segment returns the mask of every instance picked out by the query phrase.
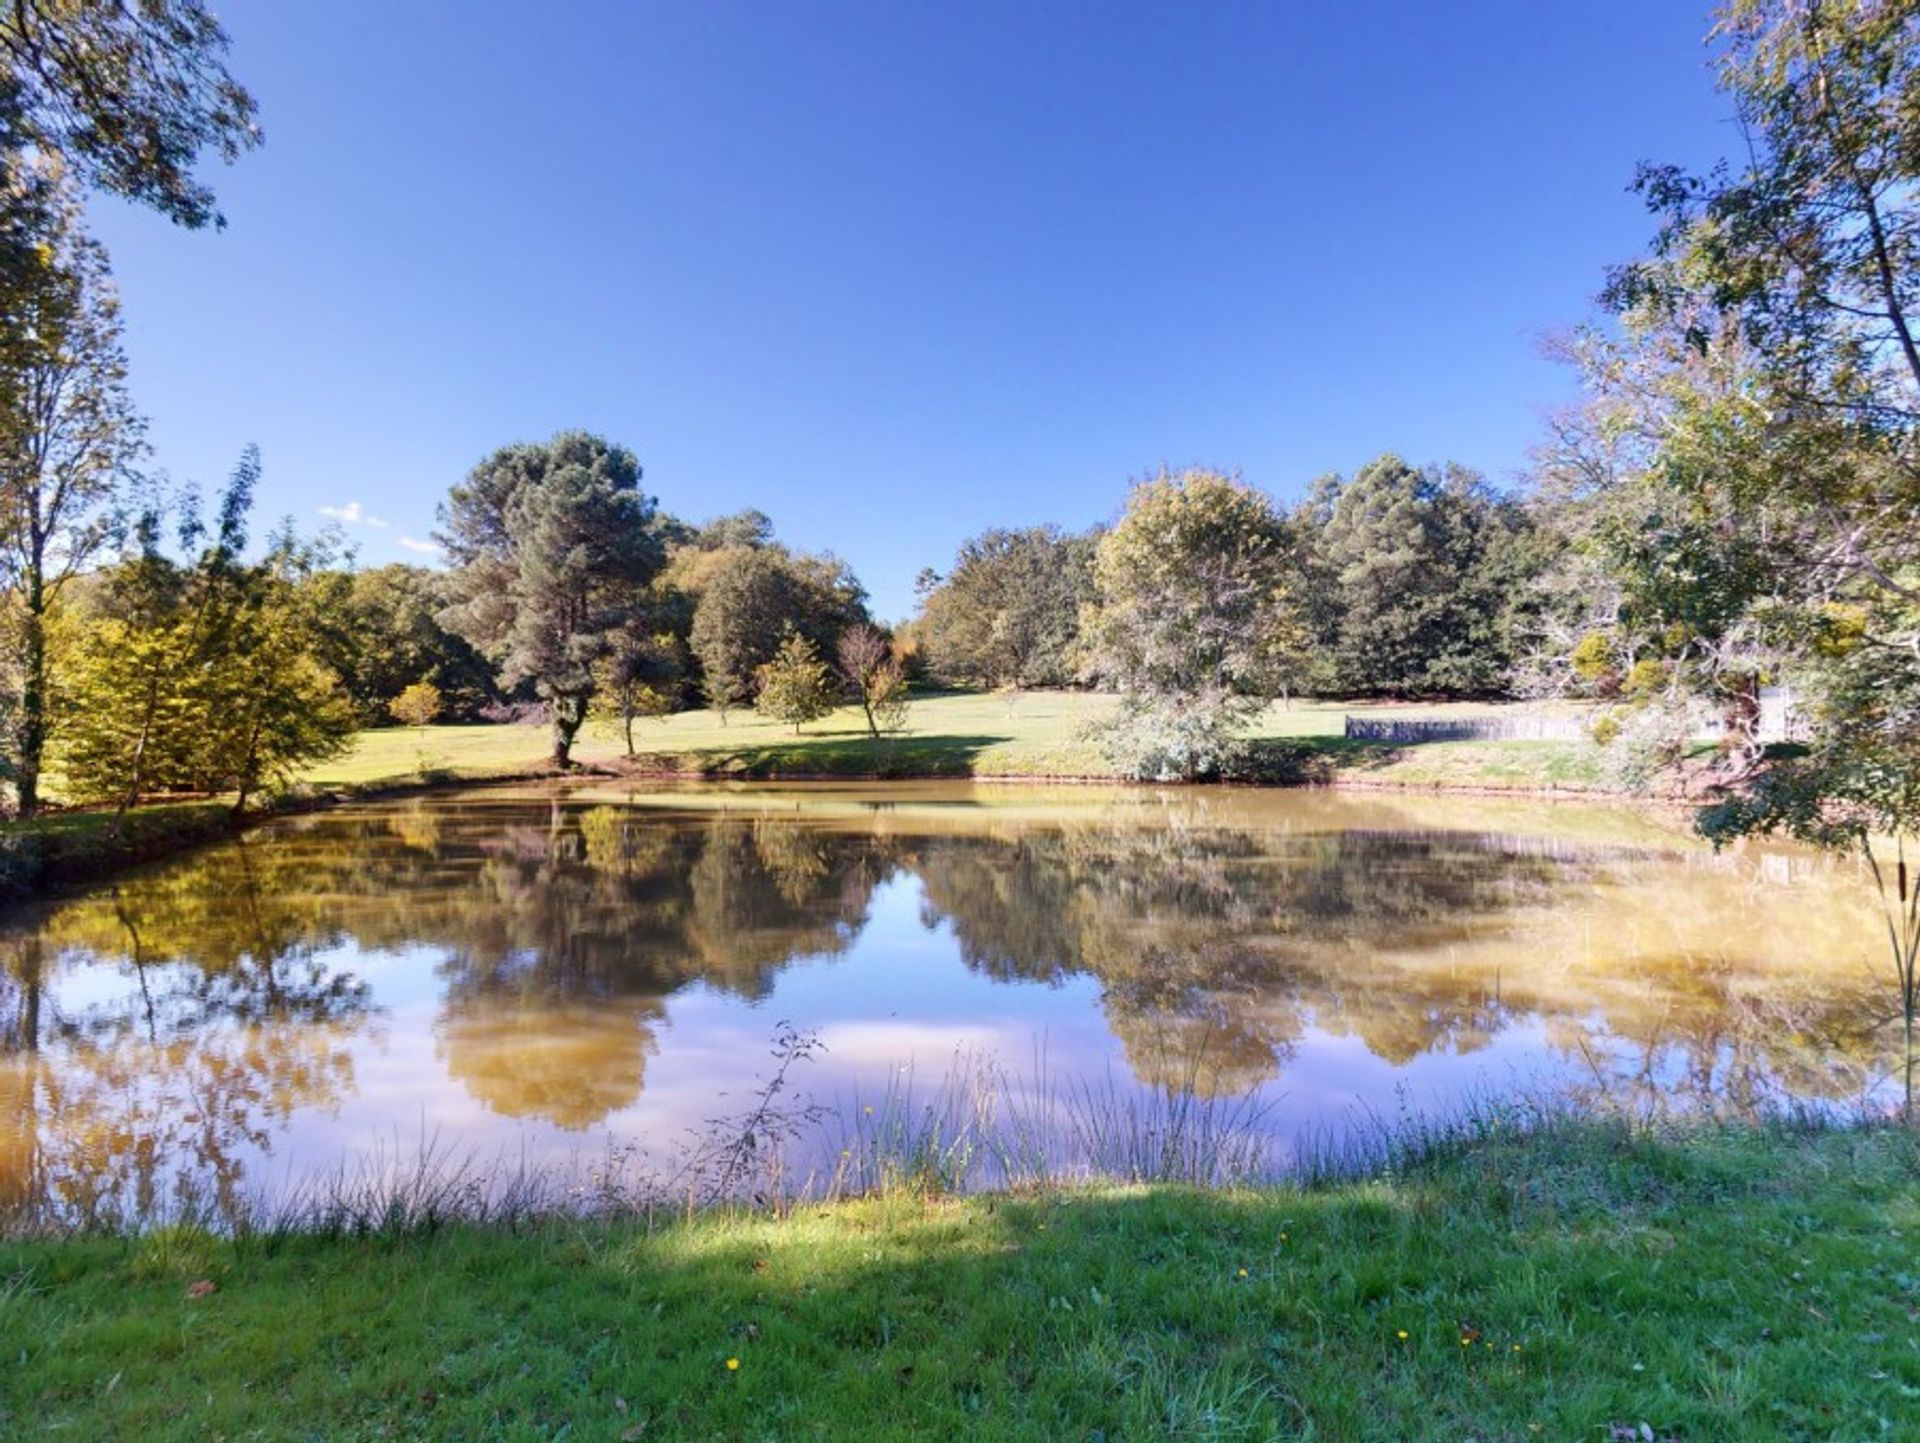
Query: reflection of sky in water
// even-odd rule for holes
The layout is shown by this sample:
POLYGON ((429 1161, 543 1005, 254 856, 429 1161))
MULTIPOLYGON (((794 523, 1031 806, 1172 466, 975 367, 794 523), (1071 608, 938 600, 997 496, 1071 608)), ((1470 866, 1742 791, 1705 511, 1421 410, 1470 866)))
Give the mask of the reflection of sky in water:
POLYGON ((767 1072, 777 1023, 818 1036, 822 1050, 793 1071, 793 1091, 852 1117, 899 1086, 927 1101, 958 1063, 991 1060, 1008 1083, 1147 1094, 1154 1082, 1199 1075, 1228 1094, 1258 1088, 1273 1138, 1330 1137, 1363 1117, 1446 1111, 1468 1098, 1547 1090, 1720 1106, 1855 1099, 1881 1058, 1864 1022, 1869 931, 1856 878, 1804 853, 1709 859, 1681 839, 1554 839, 1561 814, 1500 804, 1504 834, 1478 833, 1474 811, 1196 794, 1107 813, 1076 797, 1066 826, 1027 798, 997 811, 956 788, 914 811, 761 814, 747 796, 731 817, 509 797, 446 807, 367 808, 255 836, 16 923, 0 955, 12 978, 0 999, 0 1186, 94 1168, 223 1172, 237 1189, 269 1192, 374 1149, 407 1157, 426 1139, 463 1154, 541 1163, 633 1144, 664 1160, 714 1118, 740 1113, 767 1072), (127 962, 137 931, 150 966, 127 962))

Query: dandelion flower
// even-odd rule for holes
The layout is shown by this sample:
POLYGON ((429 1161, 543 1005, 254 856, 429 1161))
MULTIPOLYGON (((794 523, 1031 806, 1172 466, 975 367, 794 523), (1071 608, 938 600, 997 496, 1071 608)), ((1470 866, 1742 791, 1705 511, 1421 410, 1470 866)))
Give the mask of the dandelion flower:
POLYGON ((730 1371, 738 1371, 741 1365, 739 1357, 729 1357, 726 1361, 725 1366, 730 1371))
POLYGON ((1249 1276, 1249 1270, 1245 1267, 1238 1268, 1238 1276, 1241 1278, 1245 1278, 1249 1276))
POLYGON ((1397 1338, 1405 1342, 1409 1337, 1408 1330, 1402 1329, 1397 1332, 1397 1338))

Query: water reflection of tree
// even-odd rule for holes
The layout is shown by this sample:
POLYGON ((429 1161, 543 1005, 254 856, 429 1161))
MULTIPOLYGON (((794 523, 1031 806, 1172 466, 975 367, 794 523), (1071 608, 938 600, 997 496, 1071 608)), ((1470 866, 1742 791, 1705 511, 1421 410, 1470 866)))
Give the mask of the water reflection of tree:
POLYGON ((862 927, 875 886, 898 867, 920 878, 927 922, 947 921, 968 967, 998 980, 1092 979, 1136 1075, 1155 1084, 1238 1091, 1277 1075, 1309 1027, 1356 1038, 1387 1062, 1478 1050, 1521 1017, 1545 1019, 1552 1044, 1613 1088, 1665 1089, 1736 1107, 1776 1095, 1841 1096, 1874 1060, 1870 999, 1802 966, 1808 956, 1846 957, 1863 937, 1841 881, 1775 878, 1768 884, 1812 887, 1787 939, 1754 932, 1754 868, 1738 861, 1700 865, 1494 834, 1213 825, 1199 804, 1146 805, 1084 825, 944 823, 895 814, 877 828, 807 816, 681 812, 485 797, 301 818, 60 906, 0 937, 0 1187, 28 1194, 66 1186, 70 1205, 241 1190, 246 1158, 265 1151, 297 1108, 333 1106, 353 1089, 352 1054, 371 1012, 362 954, 428 948, 443 980, 434 1041, 448 1072, 488 1109, 580 1129, 639 1097, 669 995, 695 983, 758 999, 796 959, 839 955, 862 927), (95 958, 118 968, 126 986, 108 997, 60 985, 95 958), (87 1194, 86 1174, 124 1178, 119 1195, 87 1194))
POLYGON ((261 869, 252 845, 225 849, 221 869, 160 869, 40 919, 27 918, 0 942, 0 1101, 6 1109, 0 1190, 14 1207, 45 1207, 67 1216, 146 1214, 203 1206, 229 1212, 241 1198, 246 1165, 298 1111, 332 1105, 353 1086, 350 1040, 365 1019, 370 995, 364 982, 324 957, 325 934, 288 902, 287 878, 261 869), (65 1002, 54 972, 89 957, 113 957, 123 986, 65 1002))
MULTIPOLYGON (((924 884, 926 920, 948 919, 968 964, 995 978, 1055 982, 1075 974, 1097 979, 1110 1023, 1142 1080, 1241 1088, 1275 1073, 1307 1026, 1360 1039, 1374 1056, 1399 1065, 1433 1052, 1473 1053, 1523 1017, 1543 1016, 1574 1066, 1604 1065, 1603 1080, 1629 1089, 1635 1077, 1670 1079, 1699 1103, 1746 1108, 1782 1096, 1835 1096, 1857 1089, 1875 1049, 1867 995, 1827 974, 1770 970, 1736 948, 1752 934, 1753 896, 1733 863, 1684 870, 1672 858, 1494 834, 1342 831, 1295 832, 1151 827, 1028 830, 1011 839, 958 835, 920 842, 910 860, 924 884), (1651 1060, 1637 1061, 1619 1043, 1637 1041, 1651 1060)), ((1837 890, 1829 897, 1833 955, 1845 955, 1854 910, 1837 890)))
POLYGON ((491 1109, 510 1115, 541 1117, 567 1127, 586 1127, 638 1097, 667 995, 696 980, 752 999, 766 995, 778 970, 802 956, 839 954, 848 947, 863 921, 873 888, 887 869, 882 847, 864 835, 775 822, 714 819, 668 827, 645 815, 602 808, 553 810, 544 826, 507 829, 475 873, 471 923, 438 939, 450 950, 440 969, 448 984, 436 1033, 450 1072, 491 1109))

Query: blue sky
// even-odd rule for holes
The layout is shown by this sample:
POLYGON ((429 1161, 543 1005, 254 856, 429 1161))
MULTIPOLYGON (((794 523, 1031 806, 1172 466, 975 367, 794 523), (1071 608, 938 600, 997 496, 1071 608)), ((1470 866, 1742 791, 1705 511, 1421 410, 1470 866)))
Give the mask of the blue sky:
POLYGON ((1511 478, 1568 378, 1537 354, 1540 335, 1587 316, 1605 266, 1642 248, 1650 226, 1626 184, 1641 157, 1706 163, 1736 139, 1705 63, 1705 12, 1684 0, 1338 4, 878 3, 498 3, 227 0, 233 67, 261 99, 268 144, 215 177, 230 229, 192 234, 114 201, 93 207, 124 291, 136 399, 151 417, 157 462, 177 480, 218 481, 248 441, 263 449, 262 510, 316 527, 339 511, 365 565, 412 557, 446 488, 496 445, 586 426, 631 446, 664 507, 693 519, 758 505, 790 542, 848 558, 891 619, 909 612, 912 576, 984 526, 1109 519, 1133 477, 1163 461, 1235 467, 1282 499, 1386 449, 1511 478))

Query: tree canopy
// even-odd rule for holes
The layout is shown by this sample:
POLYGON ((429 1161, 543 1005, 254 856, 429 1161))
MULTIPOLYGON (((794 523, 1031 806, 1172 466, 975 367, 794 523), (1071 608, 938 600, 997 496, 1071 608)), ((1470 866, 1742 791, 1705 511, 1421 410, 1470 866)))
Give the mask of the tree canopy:
POLYGON ((610 649, 613 635, 646 605, 649 587, 666 560, 653 501, 639 491, 640 467, 630 451, 577 430, 560 433, 547 443, 506 446, 476 466, 441 509, 442 541, 454 566, 442 622, 495 661, 503 688, 528 682, 549 707, 555 765, 565 766, 596 687, 596 666, 610 649))
POLYGON ((62 158, 73 172, 96 186, 149 206, 190 228, 223 223, 212 191, 194 172, 204 152, 230 162, 262 141, 255 100, 226 69, 227 34, 204 0, 136 0, 132 3, 77 3, 73 0, 13 0, 0 9, 0 54, 6 62, 3 84, 33 150, 62 158))
POLYGON ((941 682, 982 687, 1061 686, 1075 682, 1081 665, 1080 613, 1093 594, 1092 570, 1098 533, 1068 536, 1053 526, 1019 530, 991 529, 963 542, 949 572, 925 589, 918 629, 929 671, 941 682))
POLYGON ((1109 754, 1138 775, 1195 777, 1217 773, 1231 760, 1235 731, 1279 688, 1298 655, 1299 629, 1288 577, 1292 562, 1287 527, 1267 496, 1234 477, 1201 469, 1162 473, 1135 484, 1122 519, 1100 539, 1093 567, 1097 598, 1088 619, 1094 672, 1122 692, 1122 717, 1109 738, 1109 754))

